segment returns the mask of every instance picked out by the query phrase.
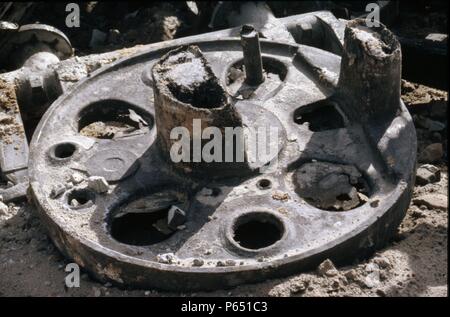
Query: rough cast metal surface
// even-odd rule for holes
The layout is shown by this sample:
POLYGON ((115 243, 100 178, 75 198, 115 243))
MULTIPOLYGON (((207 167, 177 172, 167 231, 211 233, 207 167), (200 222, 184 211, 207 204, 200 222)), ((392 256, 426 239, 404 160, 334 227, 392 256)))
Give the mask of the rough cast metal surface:
POLYGON ((18 27, 17 25, 1 21, 0 26, 1 43, 0 60, 0 67, 19 68, 5 76, 0 76, 0 97, 1 101, 0 114, 0 179, 7 182, 7 188, 0 188, 0 194, 5 202, 23 199, 26 194, 28 183, 27 167, 28 163, 28 143, 26 134, 30 132, 25 129, 23 122, 27 122, 29 130, 33 128, 33 121, 37 122, 51 103, 63 92, 55 73, 49 70, 49 66, 58 64, 61 59, 66 59, 74 54, 70 42, 62 32, 51 26, 40 24, 29 24, 18 27))
POLYGON ((46 113, 37 128, 30 146, 30 179, 32 196, 56 246, 99 279, 119 284, 175 290, 213 289, 262 280, 313 268, 327 257, 340 264, 367 255, 387 241, 403 218, 410 200, 414 177, 416 138, 411 118, 401 100, 399 91, 401 56, 399 44, 386 28, 366 29, 361 20, 350 22, 345 33, 342 63, 339 56, 311 46, 279 43, 262 39, 260 45, 266 78, 259 87, 246 86, 242 76, 243 55, 239 37, 210 41, 196 41, 188 48, 176 45, 145 51, 98 70, 60 97, 46 113), (168 159, 164 144, 167 139, 160 129, 167 129, 173 122, 167 119, 171 113, 178 124, 189 127, 189 119, 197 117, 221 124, 215 112, 167 96, 152 69, 176 51, 192 50, 205 61, 232 104, 216 108, 230 107, 232 122, 248 127, 275 126, 281 130, 277 141, 281 150, 271 159, 279 161, 275 169, 260 173, 260 165, 243 164, 238 171, 197 173, 207 166, 178 166, 168 159), (186 118, 179 110, 187 107, 186 118))

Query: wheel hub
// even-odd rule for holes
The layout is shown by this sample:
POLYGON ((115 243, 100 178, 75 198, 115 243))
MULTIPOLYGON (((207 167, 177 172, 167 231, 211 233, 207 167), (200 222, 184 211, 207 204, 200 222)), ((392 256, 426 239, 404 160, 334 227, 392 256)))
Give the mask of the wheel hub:
POLYGON ((410 199, 414 175, 416 139, 411 119, 400 98, 400 47, 392 34, 384 27, 369 31, 358 19, 349 23, 346 30, 343 58, 313 47, 260 40, 263 77, 263 83, 249 83, 245 72, 256 64, 244 59, 241 40, 232 37, 216 41, 199 41, 184 47, 174 46, 142 53, 102 68, 56 101, 46 113, 35 132, 30 148, 30 182, 33 197, 57 247, 101 280, 141 287, 153 287, 172 290, 214 289, 285 275, 312 268, 328 257, 339 263, 349 262, 383 245, 394 232, 404 215, 410 199), (195 140, 194 119, 201 121, 201 131, 208 127, 224 132, 226 127, 243 127, 259 131, 276 127, 277 135, 265 143, 278 149, 260 160, 251 160, 253 144, 259 144, 259 138, 246 135, 241 139, 245 155, 243 162, 174 162, 169 155, 174 142, 169 136, 174 127, 184 127, 195 140), (189 62, 173 62, 176 55, 193 54, 189 62))

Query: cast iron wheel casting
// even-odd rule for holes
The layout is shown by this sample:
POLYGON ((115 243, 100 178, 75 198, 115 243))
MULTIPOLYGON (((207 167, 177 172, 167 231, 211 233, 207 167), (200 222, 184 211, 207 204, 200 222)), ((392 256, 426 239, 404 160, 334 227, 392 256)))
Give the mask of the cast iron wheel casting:
MULTIPOLYGON (((314 267, 328 257, 339 265, 366 256, 389 240, 404 216, 410 201, 415 172, 416 136, 411 118, 400 98, 401 54, 399 43, 386 27, 366 28, 363 19, 347 23, 343 57, 313 47, 259 40, 261 56, 249 57, 262 60, 263 77, 252 74, 258 84, 246 84, 245 64, 258 70, 259 61, 243 60, 246 38, 227 38, 217 41, 198 41, 188 46, 168 46, 136 55, 100 69, 59 98, 44 115, 31 141, 29 170, 32 196, 55 244, 61 251, 100 280, 137 287, 176 290, 216 289, 287 275, 314 267), (168 135, 173 127, 183 126, 192 134, 192 121, 197 117, 208 126, 276 127, 279 132, 276 139, 279 151, 262 162, 222 163, 174 163, 167 154, 172 143, 168 135), (193 83, 209 85, 197 100, 185 90, 193 83), (104 178, 109 184, 104 190, 89 185, 93 176, 104 178), (196 72, 202 72, 207 76, 196 80, 196 72)), ((245 152, 247 157, 252 140, 245 139, 245 152)), ((249 49, 258 52, 257 45, 249 49)))

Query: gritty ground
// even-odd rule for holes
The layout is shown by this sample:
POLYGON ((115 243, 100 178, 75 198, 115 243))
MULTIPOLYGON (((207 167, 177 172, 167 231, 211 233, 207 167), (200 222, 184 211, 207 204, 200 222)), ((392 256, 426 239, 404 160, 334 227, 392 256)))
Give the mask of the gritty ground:
POLYGON ((433 178, 424 181, 425 185, 415 187, 413 199, 405 217, 395 237, 384 249, 380 250, 369 259, 349 266, 335 269, 332 263, 326 260, 317 270, 281 279, 276 279, 257 284, 241 286, 230 290, 223 290, 182 294, 143 290, 120 289, 107 284, 100 284, 90 278, 86 273, 82 273, 80 288, 66 289, 64 281, 67 274, 64 270, 68 261, 57 251, 47 236, 43 227, 33 211, 33 206, 27 203, 0 207, 0 296, 197 296, 379 296, 447 296, 447 251, 448 213, 447 208, 448 186, 448 171, 446 163, 446 113, 439 108, 445 107, 447 100, 447 93, 419 85, 403 82, 403 97, 415 120, 419 144, 419 166, 426 163, 433 163, 440 172, 440 180, 433 178), (424 152, 429 144, 441 144, 441 151, 435 150, 424 157, 424 152), (424 118, 434 122, 424 128, 424 118))

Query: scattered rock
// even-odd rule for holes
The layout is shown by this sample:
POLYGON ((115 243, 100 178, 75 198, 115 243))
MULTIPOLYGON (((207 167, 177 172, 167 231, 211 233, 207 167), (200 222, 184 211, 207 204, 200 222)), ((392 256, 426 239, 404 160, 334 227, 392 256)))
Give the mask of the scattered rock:
POLYGON ((330 277, 335 276, 339 274, 338 270, 336 269, 332 261, 328 259, 327 259, 318 266, 318 274, 322 276, 326 276, 330 277))
POLYGON ((414 84, 405 80, 402 79, 401 81, 401 85, 402 91, 403 94, 413 92, 416 88, 414 84))
POLYGON ((372 288, 377 287, 380 283, 380 274, 379 270, 376 270, 367 275, 363 281, 364 285, 368 288, 372 288))
POLYGON ((226 266, 235 266, 236 264, 237 263, 233 260, 226 260, 225 263, 226 266))
POLYGON ((70 180, 73 184, 77 184, 81 183, 84 179, 83 175, 80 173, 76 172, 71 175, 70 180))
POLYGON ((0 202, 0 217, 1 215, 5 215, 7 214, 9 209, 8 206, 1 201, 0 202))
POLYGON ((358 275, 356 270, 352 269, 348 271, 343 275, 348 279, 348 280, 353 281, 357 280, 358 275))
POLYGON ((155 223, 151 225, 160 232, 165 235, 168 235, 172 233, 173 231, 172 229, 168 227, 166 219, 162 218, 155 222, 155 223))
POLYGON ((197 267, 203 266, 204 265, 204 261, 200 259, 194 259, 192 263, 192 266, 197 267))
POLYGON ((157 257, 157 261, 160 263, 168 264, 172 264, 174 262, 175 258, 174 254, 172 253, 167 253, 165 254, 158 254, 157 257))
POLYGON ((431 41, 436 42, 447 43, 448 36, 447 34, 437 33, 431 33, 427 35, 425 39, 431 41))
POLYGON ((120 31, 116 29, 110 29, 108 33, 108 42, 112 44, 117 44, 119 42, 120 36, 120 31))
POLYGON ((290 291, 292 294, 296 294, 305 292, 307 289, 309 285, 309 281, 303 280, 299 280, 301 281, 293 282, 290 286, 290 291))
POLYGON ((377 295, 381 297, 385 297, 386 296, 386 292, 382 289, 377 289, 376 292, 377 295))
POLYGON ((360 200, 361 201, 365 203, 371 200, 365 195, 363 193, 357 192, 357 194, 360 200))
POLYGON ((341 286, 341 284, 339 280, 338 279, 334 279, 334 281, 333 279, 330 286, 331 290, 337 291, 335 290, 338 290, 341 286))
POLYGON ((422 152, 419 157, 419 161, 426 163, 433 163, 439 161, 443 156, 443 147, 441 143, 434 143, 429 145, 422 151, 422 152))
POLYGON ((367 189, 362 175, 355 166, 330 163, 326 162, 313 162, 303 164, 295 173, 295 183, 296 189, 301 197, 311 204, 320 209, 341 211, 353 209, 365 202, 363 199, 368 200, 367 195, 367 189))
POLYGON ((186 222, 186 213, 182 210, 176 206, 171 206, 171 207, 168 212, 168 216, 167 221, 168 227, 174 230, 175 230, 186 222))
POLYGON ((284 192, 279 191, 275 191, 272 195, 272 197, 274 200, 285 201, 289 200, 289 194, 284 192))
POLYGON ((417 169, 416 176, 416 184, 421 185, 425 185, 429 183, 434 183, 439 181, 441 176, 439 168, 433 165, 429 164, 426 164, 421 166, 417 169))
POLYGON ((379 270, 379 266, 375 263, 368 263, 367 265, 366 263, 365 270, 368 274, 369 273, 379 270))
POLYGON ((0 123, 3 124, 9 124, 14 122, 14 118, 13 117, 2 112, 0 112, 0 123))
POLYGON ((105 193, 107 192, 109 188, 109 184, 108 183, 105 179, 104 177, 96 176, 92 176, 88 178, 88 188, 89 188, 100 194, 105 193))
MULTIPOLYGON (((417 209, 417 208, 413 210, 412 211, 411 215, 414 219, 425 218, 427 214, 421 209, 417 209)), ((424 206, 423 206, 423 207, 427 208, 424 206)))
POLYGON ((60 184, 58 184, 53 187, 50 194, 50 198, 54 199, 59 197, 61 195, 66 191, 66 187, 64 185, 60 184))
POLYGON ((448 200, 446 195, 440 194, 425 194, 413 199, 413 203, 417 206, 419 206, 424 205, 430 209, 435 209, 444 210, 444 211, 448 209, 448 200))
POLYGON ((70 206, 74 207, 76 208, 80 206, 79 202, 77 201, 79 200, 73 199, 70 201, 70 206))
POLYGON ((379 200, 377 199, 375 199, 370 202, 370 206, 374 208, 378 207, 379 203, 379 200))
POLYGON ((195 1, 186 1, 186 4, 190 10, 190 11, 196 15, 200 14, 199 13, 199 10, 195 1))

